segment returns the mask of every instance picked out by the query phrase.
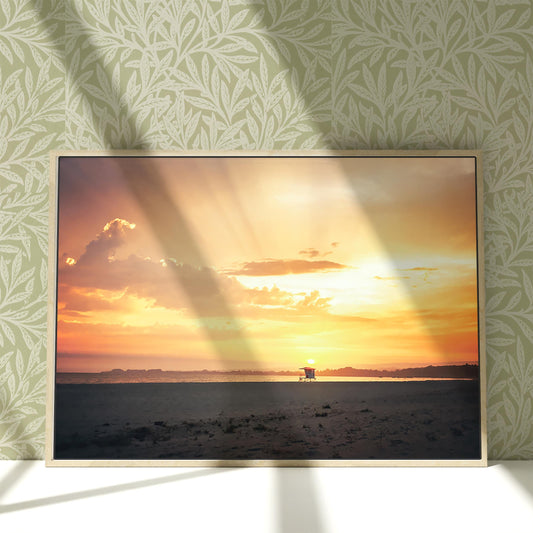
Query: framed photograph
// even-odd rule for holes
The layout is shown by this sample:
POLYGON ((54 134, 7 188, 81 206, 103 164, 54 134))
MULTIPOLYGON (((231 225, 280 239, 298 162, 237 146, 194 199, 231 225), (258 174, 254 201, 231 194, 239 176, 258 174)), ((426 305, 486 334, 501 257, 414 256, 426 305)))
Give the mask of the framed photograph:
POLYGON ((481 153, 470 151, 383 151, 162 153, 156 152, 53 152, 51 159, 49 355, 46 456, 48 465, 323 466, 384 465, 486 465, 486 447, 482 198, 481 153))

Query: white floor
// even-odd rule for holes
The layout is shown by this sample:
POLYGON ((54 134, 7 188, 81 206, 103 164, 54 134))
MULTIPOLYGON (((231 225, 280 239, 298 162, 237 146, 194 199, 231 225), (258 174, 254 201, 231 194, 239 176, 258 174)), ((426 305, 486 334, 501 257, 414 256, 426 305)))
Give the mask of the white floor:
POLYGON ((311 469, 111 468, 47 468, 39 461, 0 461, 0 532, 8 533, 44 531, 81 533, 178 531, 182 532, 281 533, 406 532, 533 533, 533 461, 493 463, 487 468, 349 468, 311 469))

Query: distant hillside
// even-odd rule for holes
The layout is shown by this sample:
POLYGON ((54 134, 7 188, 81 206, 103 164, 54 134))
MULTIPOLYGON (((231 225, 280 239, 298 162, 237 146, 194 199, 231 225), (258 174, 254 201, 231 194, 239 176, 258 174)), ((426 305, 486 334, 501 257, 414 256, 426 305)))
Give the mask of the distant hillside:
MULTIPOLYGON (((472 364, 462 365, 429 366, 418 368, 409 368, 393 370, 358 369, 350 367, 335 369, 317 370, 315 375, 320 376, 354 377, 397 378, 462 378, 475 379, 479 377, 479 366, 472 364)), ((159 369, 130 369, 126 370, 118 369, 96 373, 82 373, 87 376, 95 376, 121 378, 128 380, 148 380, 153 379, 158 381, 162 378, 183 377, 194 374, 223 375, 278 375, 295 376, 302 375, 302 370, 286 371, 266 371, 248 370, 218 371, 203 370, 199 371, 166 371, 159 369)))
POLYGON ((383 377, 406 378, 417 378, 421 377, 434 378, 467 378, 474 379, 479 377, 479 365, 469 364, 464 365, 426 366, 426 367, 391 370, 356 369, 351 367, 347 367, 338 369, 327 369, 320 372, 317 369, 317 375, 329 376, 352 377, 383 377))

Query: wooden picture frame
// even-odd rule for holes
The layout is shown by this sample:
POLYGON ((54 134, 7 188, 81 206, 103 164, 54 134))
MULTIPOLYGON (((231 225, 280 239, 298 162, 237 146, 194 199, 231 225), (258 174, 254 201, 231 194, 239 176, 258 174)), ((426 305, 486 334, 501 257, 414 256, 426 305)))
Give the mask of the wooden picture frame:
POLYGON ((480 151, 159 152, 105 151, 51 153, 46 462, 48 466, 385 466, 446 465, 479 466, 487 465, 483 260, 483 193, 480 151))

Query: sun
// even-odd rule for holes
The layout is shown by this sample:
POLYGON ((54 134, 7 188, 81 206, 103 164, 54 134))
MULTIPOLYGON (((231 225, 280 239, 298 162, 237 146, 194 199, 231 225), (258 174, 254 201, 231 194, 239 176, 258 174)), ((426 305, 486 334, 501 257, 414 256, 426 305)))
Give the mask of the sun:
POLYGON ((313 364, 316 362, 312 359, 308 359, 307 362, 309 364, 313 364))

